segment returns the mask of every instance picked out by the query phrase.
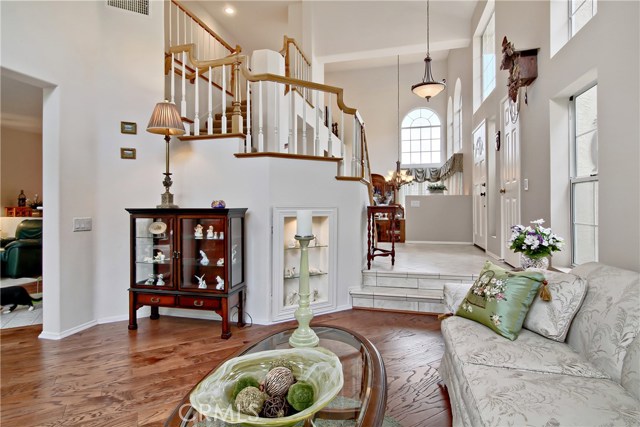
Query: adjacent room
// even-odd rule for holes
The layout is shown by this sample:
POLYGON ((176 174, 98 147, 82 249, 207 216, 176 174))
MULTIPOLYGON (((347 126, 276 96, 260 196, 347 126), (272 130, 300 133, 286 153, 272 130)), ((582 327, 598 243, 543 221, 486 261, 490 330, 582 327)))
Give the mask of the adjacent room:
POLYGON ((24 426, 352 426, 375 427, 470 426, 640 426, 640 190, 640 2, 610 0, 309 1, 93 0, 0 2, 1 97, 0 424, 24 426))

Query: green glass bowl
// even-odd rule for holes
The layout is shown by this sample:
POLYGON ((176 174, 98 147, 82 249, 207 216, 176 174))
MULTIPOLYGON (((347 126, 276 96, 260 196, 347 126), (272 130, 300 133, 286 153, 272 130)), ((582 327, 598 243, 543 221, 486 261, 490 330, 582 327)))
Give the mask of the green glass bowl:
POLYGON ((266 351, 245 355, 228 360, 211 374, 198 384, 190 396, 190 404, 202 415, 220 420, 230 424, 239 424, 258 427, 263 426, 280 427, 291 426, 310 417, 325 406, 339 393, 343 386, 343 372, 341 362, 335 354, 323 348, 297 348, 291 349, 266 351), (266 418, 247 415, 236 411, 232 402, 232 391, 235 383, 241 376, 249 375, 261 382, 268 372, 272 361, 278 359, 285 359, 291 363, 294 376, 299 381, 305 381, 311 384, 315 393, 315 403, 303 411, 286 417, 276 418, 266 418))

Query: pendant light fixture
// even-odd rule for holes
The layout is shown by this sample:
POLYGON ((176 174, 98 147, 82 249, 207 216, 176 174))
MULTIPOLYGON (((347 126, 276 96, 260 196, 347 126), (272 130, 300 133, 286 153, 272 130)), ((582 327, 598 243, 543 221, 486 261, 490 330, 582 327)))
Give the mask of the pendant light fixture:
POLYGON ((421 82, 412 86, 412 92, 422 98, 426 98, 428 102, 431 97, 435 96, 445 89, 446 85, 445 80, 439 81, 435 81, 432 75, 431 66, 431 62, 432 60, 430 56, 429 45, 429 0, 427 0, 427 54, 424 60, 425 64, 425 69, 424 76, 421 82))

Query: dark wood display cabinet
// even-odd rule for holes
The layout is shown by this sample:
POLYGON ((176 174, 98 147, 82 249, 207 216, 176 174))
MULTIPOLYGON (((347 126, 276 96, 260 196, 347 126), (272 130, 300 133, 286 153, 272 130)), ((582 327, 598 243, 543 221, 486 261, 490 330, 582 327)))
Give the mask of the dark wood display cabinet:
POLYGON ((137 330, 137 309, 145 305, 151 307, 151 319, 159 319, 159 307, 167 307, 206 310, 212 310, 222 317, 222 339, 230 338, 230 316, 232 308, 237 307, 239 328, 244 326, 244 307, 246 287, 244 273, 244 216, 247 208, 227 209, 169 209, 133 208, 126 210, 130 213, 131 271, 129 294, 129 330, 137 330))

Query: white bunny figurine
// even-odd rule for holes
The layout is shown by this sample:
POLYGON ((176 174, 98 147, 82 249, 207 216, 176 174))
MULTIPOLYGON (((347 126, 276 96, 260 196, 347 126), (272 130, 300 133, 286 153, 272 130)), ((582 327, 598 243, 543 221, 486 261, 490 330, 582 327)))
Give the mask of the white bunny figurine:
POLYGON ((217 276, 216 279, 217 281, 216 290, 224 290, 224 279, 223 279, 219 276, 217 276))
POLYGON ((201 265, 206 266, 209 264, 209 260, 206 254, 203 250, 200 250, 200 255, 201 253, 202 258, 200 262, 201 265))
POLYGON ((165 283, 163 279, 163 274, 159 274, 158 273, 157 278, 156 286, 164 286, 165 283))
POLYGON ((198 288, 201 289, 206 289, 207 287, 206 282, 204 279, 204 275, 205 277, 204 273, 201 277, 195 276, 194 276, 198 281, 199 283, 198 288))

